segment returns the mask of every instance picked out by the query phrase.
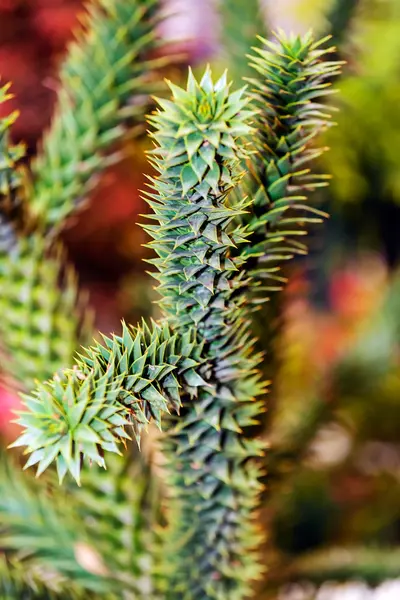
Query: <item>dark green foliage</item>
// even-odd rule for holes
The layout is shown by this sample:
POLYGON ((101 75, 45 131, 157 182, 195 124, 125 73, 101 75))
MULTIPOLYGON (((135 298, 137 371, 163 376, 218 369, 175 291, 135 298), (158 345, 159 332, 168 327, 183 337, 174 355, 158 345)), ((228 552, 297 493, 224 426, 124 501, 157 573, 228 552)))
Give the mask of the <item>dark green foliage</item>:
POLYGON ((308 225, 320 222, 326 215, 308 204, 308 195, 317 188, 327 185, 328 176, 311 171, 314 161, 326 150, 314 146, 316 137, 330 125, 331 108, 321 104, 323 98, 331 94, 330 79, 338 74, 341 63, 326 61, 325 57, 332 49, 320 49, 323 41, 315 42, 310 34, 301 39, 280 37, 275 43, 264 40, 262 49, 256 49, 250 63, 258 74, 258 78, 250 79, 252 106, 257 112, 255 123, 256 134, 253 138, 257 151, 256 156, 252 156, 249 168, 249 176, 245 178, 242 188, 253 200, 249 213, 242 219, 251 234, 249 242, 241 251, 242 258, 247 261, 247 267, 253 280, 257 300, 264 301, 270 292, 280 288, 283 280, 278 272, 283 261, 290 260, 293 256, 307 253, 307 245, 298 239, 306 234, 308 225))
POLYGON ((142 429, 153 419, 160 426, 162 413, 179 409, 181 403, 179 378, 194 390, 204 381, 194 369, 200 365, 202 348, 190 330, 183 336, 173 335, 167 325, 161 326, 153 323, 150 329, 145 323, 140 328, 132 329, 123 324, 122 336, 104 337, 104 345, 98 343, 77 359, 75 367, 63 371, 51 380, 39 385, 31 395, 24 396, 28 411, 20 414, 19 422, 26 430, 14 445, 25 446, 30 454, 27 466, 38 464, 38 475, 55 461, 60 480, 69 471, 79 484, 82 459, 85 458, 105 467, 104 451, 119 453, 118 444, 130 438, 126 426, 132 426, 135 437, 139 442, 142 429))
POLYGON ((153 74, 158 62, 151 55, 156 48, 155 27, 155 16, 158 0, 97 0, 87 7, 88 15, 84 20, 84 27, 77 33, 77 39, 71 46, 60 73, 61 85, 59 89, 55 115, 51 127, 43 139, 42 149, 33 165, 33 192, 30 204, 32 212, 47 228, 61 227, 64 220, 85 200, 96 183, 101 172, 117 157, 114 146, 127 132, 131 135, 143 130, 144 116, 150 107, 150 94, 161 86, 153 74))
POLYGON ((338 509, 330 495, 328 481, 317 472, 304 470, 299 476, 294 469, 292 478, 286 478, 281 490, 275 493, 273 498, 274 518, 271 534, 274 539, 274 547, 291 556, 313 550, 321 546, 328 535, 337 525, 338 509), (291 493, 287 494, 287 483, 290 487, 291 493))

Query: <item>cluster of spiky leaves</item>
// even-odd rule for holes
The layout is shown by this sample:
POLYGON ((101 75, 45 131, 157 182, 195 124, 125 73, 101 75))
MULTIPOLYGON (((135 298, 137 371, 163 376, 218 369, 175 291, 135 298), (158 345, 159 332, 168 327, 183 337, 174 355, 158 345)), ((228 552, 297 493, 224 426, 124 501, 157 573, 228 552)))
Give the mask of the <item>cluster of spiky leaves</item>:
POLYGON ((322 99, 331 93, 330 80, 339 73, 341 62, 324 60, 333 49, 320 49, 325 40, 316 42, 311 34, 301 37, 286 38, 283 33, 274 42, 263 40, 263 48, 255 48, 255 53, 251 58, 251 65, 259 76, 250 80, 252 106, 257 112, 255 123, 256 135, 252 138, 257 151, 251 158, 249 173, 242 186, 243 193, 249 194, 253 201, 250 212, 241 220, 247 225, 250 234, 249 243, 240 251, 255 289, 255 301, 264 301, 270 292, 280 289, 283 280, 278 272, 283 261, 307 253, 307 245, 297 239, 307 234, 306 227, 314 223, 319 223, 326 215, 316 208, 308 204, 308 194, 327 184, 328 176, 311 170, 311 166, 326 149, 315 147, 315 139, 331 122, 331 107, 322 104, 322 99))
POLYGON ((207 368, 204 374, 207 384, 198 386, 196 398, 187 390, 180 416, 170 424, 165 446, 169 457, 174 506, 168 542, 174 548, 163 590, 165 598, 190 600, 229 598, 233 600, 245 597, 259 571, 254 550, 257 543, 257 535, 252 520, 259 490, 257 457, 261 451, 261 444, 245 435, 244 429, 256 422, 261 405, 255 399, 264 389, 255 370, 259 357, 254 353, 243 291, 245 280, 241 258, 232 259, 231 250, 246 241, 241 227, 233 227, 233 222, 245 209, 246 201, 230 203, 228 196, 240 179, 244 137, 248 134, 252 112, 247 110, 244 89, 230 94, 225 75, 214 84, 208 69, 199 84, 190 73, 186 91, 171 84, 173 102, 160 100, 161 109, 150 120, 157 130, 152 134, 157 146, 152 152, 152 161, 159 175, 152 181, 153 191, 147 194, 157 225, 146 228, 155 240, 151 244, 158 257, 152 261, 157 268, 162 310, 176 332, 182 335, 188 327, 196 327, 198 343, 203 345, 207 368))
MULTIPOLYGON (((1 346, 4 353, 1 364, 3 374, 11 376, 21 389, 32 389, 34 379, 46 379, 65 366, 71 364, 73 354, 86 337, 88 321, 82 309, 72 268, 65 266, 65 257, 60 245, 50 244, 48 227, 62 226, 62 221, 86 196, 95 183, 96 177, 118 154, 111 154, 113 145, 125 133, 136 133, 136 126, 143 126, 150 94, 156 87, 154 70, 162 63, 149 56, 156 46, 155 24, 156 0, 112 1, 100 0, 92 3, 76 43, 72 44, 61 74, 62 88, 59 92, 55 118, 43 144, 43 149, 33 166, 33 186, 26 185, 25 175, 18 163, 23 153, 23 147, 8 144, 8 130, 17 114, 1 120, 0 143, 1 158, 0 173, 0 306, 2 314, 0 325, 1 346)), ((45 581, 44 588, 50 589, 49 569, 57 568, 57 553, 52 553, 49 538, 60 541, 55 529, 59 527, 61 535, 64 522, 61 514, 48 535, 46 520, 33 519, 37 526, 36 534, 30 536, 31 556, 41 555, 45 581)), ((53 597, 53 593, 38 586, 32 572, 25 579, 20 575, 27 570, 21 563, 19 553, 14 553, 9 577, 4 579, 4 595, 15 592, 14 597, 53 597)), ((111 586, 105 586, 105 578, 96 576, 99 593, 106 594, 112 589, 119 589, 116 597, 121 597, 123 591, 132 590, 137 597, 138 586, 130 581, 137 578, 139 587, 143 583, 140 559, 138 532, 134 555, 129 555, 134 576, 123 573, 117 586, 114 578, 111 586)), ((32 513, 21 510, 17 521, 4 510, 0 517, 0 521, 8 524, 7 534, 15 547, 24 546, 24 538, 32 513)), ((64 561, 65 568, 62 577, 74 598, 78 593, 75 589, 76 572, 66 570, 68 561, 64 561)), ((138 510, 142 500, 131 497, 133 518, 138 527, 141 520, 138 510)), ((90 517, 93 528, 98 530, 102 520, 99 514, 90 517)), ((84 590, 82 597, 91 597, 89 589, 80 583, 84 590)), ((4 87, 0 100, 5 101, 9 95, 4 87)), ((119 478, 112 472, 108 481, 115 483, 119 478)), ((115 548, 110 541, 109 564, 115 548)), ((9 558, 13 548, 3 544, 9 558)), ((64 588, 62 598, 71 597, 64 588)), ((74 502, 79 501, 79 494, 74 493, 74 502)), ((34 497, 29 495, 28 502, 34 502, 34 497)), ((2 481, 8 480, 4 471, 2 481)))
POLYGON ((161 61, 153 57, 156 46, 155 22, 158 0, 96 0, 87 7, 88 14, 83 20, 84 28, 77 32, 77 39, 71 45, 60 74, 61 80, 53 123, 43 140, 42 149, 33 165, 33 194, 31 202, 31 209, 34 215, 49 228, 61 227, 65 219, 85 200, 97 181, 100 174, 116 157, 115 144, 124 135, 143 131, 144 118, 150 106, 150 95, 160 86, 153 71, 161 61))
POLYGON ((97 343, 76 360, 75 367, 62 371, 52 379, 39 385, 33 393, 24 397, 28 411, 20 413, 19 422, 25 431, 13 446, 26 446, 30 456, 26 466, 38 464, 38 475, 55 461, 60 481, 69 470, 79 484, 83 458, 105 467, 104 452, 119 453, 118 443, 131 439, 128 432, 131 427, 138 442, 142 431, 151 420, 160 425, 162 413, 180 410, 180 379, 195 393, 196 388, 204 382, 196 369, 201 366, 202 347, 189 329, 182 337, 172 333, 168 325, 160 326, 153 322, 150 328, 144 323, 135 330, 123 324, 122 336, 104 337, 104 344, 97 343))
POLYGON ((18 562, 10 562, 4 554, 0 556, 0 596, 1 600, 14 600, 18 598, 22 600, 56 600, 57 595, 51 591, 39 580, 32 574, 26 572, 26 567, 18 562))

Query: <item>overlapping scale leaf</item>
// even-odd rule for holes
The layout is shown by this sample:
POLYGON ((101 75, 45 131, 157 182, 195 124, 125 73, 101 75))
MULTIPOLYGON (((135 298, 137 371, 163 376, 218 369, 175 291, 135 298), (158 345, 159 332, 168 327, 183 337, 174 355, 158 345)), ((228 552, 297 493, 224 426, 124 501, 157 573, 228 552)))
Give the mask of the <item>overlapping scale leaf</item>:
POLYGON ((250 64, 258 75, 249 81, 252 108, 257 109, 256 124, 256 134, 252 139, 257 149, 257 154, 251 157, 251 168, 243 184, 242 193, 248 194, 253 200, 250 211, 241 221, 250 233, 249 242, 241 251, 241 256, 246 262, 255 290, 255 301, 264 301, 270 293, 281 287, 283 280, 279 272, 282 263, 298 255, 307 253, 307 246, 302 240, 309 226, 321 222, 326 215, 308 203, 310 193, 327 184, 329 177, 316 171, 316 160, 325 149, 315 145, 316 138, 325 128, 330 126, 332 108, 323 104, 324 98, 332 94, 330 87, 331 80, 340 72, 341 62, 326 60, 333 48, 322 49, 325 40, 315 41, 311 34, 301 37, 288 37, 281 33, 275 42, 263 40, 263 48, 256 48, 250 64))
POLYGON ((123 326, 122 336, 104 337, 104 344, 97 343, 76 360, 75 367, 63 371, 47 382, 39 384, 32 394, 23 396, 27 411, 22 412, 18 421, 25 430, 13 446, 26 446, 26 453, 30 454, 27 466, 38 464, 38 475, 55 461, 61 481, 69 471, 79 484, 83 458, 105 467, 104 452, 120 453, 119 444, 130 438, 129 433, 131 429, 139 442, 142 429, 152 420, 160 426, 162 414, 171 410, 180 411, 180 381, 185 381, 194 396, 197 392, 197 386, 204 381, 197 371, 201 365, 201 344, 195 344, 194 332, 190 331, 182 336, 173 335, 168 327, 153 323, 151 329, 145 324, 136 330, 123 326))
POLYGON ((151 95, 159 86, 155 72, 158 64, 154 56, 156 45, 155 23, 158 0, 97 0, 87 6, 87 15, 83 20, 83 26, 75 41, 71 44, 60 74, 61 79, 53 122, 43 141, 42 148, 33 164, 33 194, 31 202, 32 212, 49 228, 60 227, 65 219, 86 200, 101 171, 119 156, 115 153, 115 144, 125 134, 134 135, 143 129, 144 117, 149 108, 151 95))
POLYGON ((171 419, 165 443, 169 461, 171 483, 175 502, 166 544, 173 550, 164 580, 160 582, 161 595, 169 600, 243 599, 259 571, 256 553, 258 538, 252 519, 259 492, 257 457, 263 448, 259 442, 244 434, 244 429, 256 423, 261 404, 255 398, 265 391, 256 369, 259 359, 254 350, 246 307, 246 278, 241 257, 233 257, 233 251, 247 241, 243 229, 233 224, 247 208, 247 200, 231 201, 231 192, 242 176, 240 159, 246 154, 243 139, 248 133, 253 113, 248 110, 243 90, 231 93, 225 77, 214 83, 208 69, 199 83, 190 72, 186 91, 171 84, 173 101, 160 101, 161 109, 150 119, 156 129, 153 135, 157 146, 152 155, 152 161, 159 174, 151 183, 153 189, 147 196, 156 224, 145 228, 154 239, 150 244, 158 256, 151 261, 157 268, 161 306, 174 330, 181 336, 190 325, 196 325, 198 342, 203 343, 207 369, 203 374, 208 385, 200 384, 197 397, 184 396, 180 417, 171 419))

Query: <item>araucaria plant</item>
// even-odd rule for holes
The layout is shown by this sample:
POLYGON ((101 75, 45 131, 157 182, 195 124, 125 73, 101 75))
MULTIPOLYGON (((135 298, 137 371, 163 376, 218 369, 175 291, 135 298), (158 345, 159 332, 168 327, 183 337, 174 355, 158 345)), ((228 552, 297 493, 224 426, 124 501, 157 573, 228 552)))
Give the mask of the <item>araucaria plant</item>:
MULTIPOLYGON (((316 136, 329 122, 329 111, 320 103, 340 65, 326 59, 328 51, 310 36, 286 38, 282 33, 275 42, 264 41, 251 60, 255 75, 245 88, 233 92, 225 75, 215 80, 209 67, 198 81, 190 71, 185 90, 171 83, 172 99, 158 99, 159 108, 149 117, 155 147, 149 156, 156 173, 144 195, 152 211, 150 225, 143 226, 149 234, 163 318, 159 321, 134 327, 123 323, 121 332, 80 351, 74 360, 24 396, 25 409, 18 419, 24 431, 14 446, 25 446, 29 465, 37 465, 39 475, 54 463, 61 482, 69 472, 78 483, 92 462, 106 467, 108 453, 119 453, 132 434, 139 440, 152 420, 165 431, 162 440, 169 476, 169 521, 156 552, 156 597, 171 600, 238 600, 251 597, 254 583, 264 568, 258 549, 261 538, 255 519, 264 465, 264 446, 251 432, 263 410, 266 387, 257 369, 262 358, 257 352, 251 325, 252 309, 282 283, 280 264, 297 253, 305 253, 305 246, 297 241, 307 223, 321 220, 321 213, 307 204, 308 193, 327 179, 309 171, 320 150, 312 145, 316 136)), ((33 199, 24 208, 44 224, 19 228, 10 236, 1 235, 1 296, 14 277, 32 279, 37 291, 44 292, 40 271, 17 273, 23 247, 33 239, 46 240, 86 192, 119 119, 106 123, 107 109, 93 104, 93 118, 103 114, 105 124, 96 137, 75 135, 85 127, 86 111, 69 107, 66 95, 60 95, 58 126, 34 167, 33 199), (61 169, 64 158, 68 164, 68 135, 76 146, 73 155, 82 156, 86 177, 76 177, 70 187, 49 185, 54 175, 47 167, 61 169), (62 143, 64 125, 68 132, 58 165, 52 149, 62 143)), ((2 158, 8 167, 2 180, 1 226, 12 227, 24 195, 19 193, 18 154, 6 144, 7 121, 3 121, 2 158)), ((3 326, 5 343, 13 345, 14 316, 3 326)), ((54 303, 48 310, 68 312, 70 308, 54 303)), ((52 269, 54 286, 61 282, 56 267, 52 269)), ((135 86, 125 85, 122 90, 133 94, 135 86)), ((75 292, 64 301, 76 304, 75 292)), ((75 61, 85 62, 76 48, 75 61)), ((116 101, 109 113, 121 110, 116 101)), ((61 256, 49 250, 54 262, 61 256)), ((79 318, 74 325, 75 341, 79 318)))

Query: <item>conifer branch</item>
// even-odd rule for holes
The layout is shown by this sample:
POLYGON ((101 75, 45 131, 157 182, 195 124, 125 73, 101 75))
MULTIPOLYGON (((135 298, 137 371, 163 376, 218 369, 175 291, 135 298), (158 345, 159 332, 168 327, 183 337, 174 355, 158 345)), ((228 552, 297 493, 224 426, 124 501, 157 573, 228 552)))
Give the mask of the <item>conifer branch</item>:
POLYGON ((151 245, 158 257, 151 261, 156 267, 162 308, 174 331, 183 336, 187 327, 196 326, 198 343, 204 344, 203 355, 207 362, 206 385, 200 384, 195 402, 186 393, 179 419, 170 424, 165 444, 168 455, 175 503, 167 545, 174 548, 163 588, 164 598, 196 600, 229 598, 235 600, 245 598, 260 570, 256 556, 258 536, 253 523, 253 514, 259 491, 257 458, 263 450, 260 443, 244 434, 244 429, 256 422, 261 406, 255 398, 265 390, 255 369, 260 358, 254 352, 244 294, 246 275, 241 269, 242 259, 231 257, 232 249, 245 242, 243 229, 232 222, 245 209, 246 201, 231 203, 229 194, 242 177, 243 138, 250 132, 248 122, 255 116, 248 109, 243 89, 230 94, 225 75, 214 84, 208 69, 199 84, 190 72, 186 91, 170 83, 174 101, 159 100, 161 109, 150 119, 156 130, 152 135, 156 145, 151 158, 159 176, 151 181, 153 189, 147 196, 157 224, 145 228, 153 238, 151 245))
POLYGON ((6 253, 0 252, 0 308, 2 315, 0 326, 0 340, 6 355, 3 366, 7 374, 18 387, 27 390, 31 389, 37 379, 43 380, 54 374, 63 365, 68 364, 81 341, 86 338, 89 325, 88 315, 78 291, 75 273, 71 268, 65 265, 61 247, 48 251, 45 239, 38 231, 25 237, 16 237, 12 249, 6 253))
MULTIPOLYGON (((49 248, 47 240, 42 231, 33 229, 27 209, 25 191, 25 174, 20 161, 24 153, 23 147, 10 145, 8 139, 9 129, 17 115, 13 114, 0 120, 0 310, 0 344, 3 354, 2 369, 7 377, 11 377, 12 383, 25 390, 31 389, 35 379, 46 379, 63 365, 70 363, 73 353, 85 337, 89 323, 82 300, 77 289, 76 277, 71 267, 66 267, 61 246, 49 248)), ((0 89, 0 102, 8 99, 7 86, 0 89)))
POLYGON ((18 421, 25 431, 12 446, 27 446, 26 451, 30 456, 26 466, 38 465, 38 474, 42 473, 51 463, 56 462, 60 482, 69 471, 79 484, 83 458, 105 467, 104 452, 120 453, 118 445, 130 439, 127 429, 131 428, 139 443, 142 429, 153 419, 160 427, 162 415, 172 410, 179 411, 181 381, 185 382, 193 396, 203 380, 196 370, 201 364, 201 345, 196 342, 194 333, 189 329, 181 338, 172 333, 167 325, 161 326, 155 323, 148 327, 145 323, 140 327, 133 329, 123 324, 122 336, 104 337, 104 344, 97 343, 76 359, 74 368, 64 370, 52 379, 39 385, 31 394, 23 396, 27 411, 21 413, 18 421))
MULTIPOLYGON (((25 149, 22 144, 12 145, 9 139, 9 131, 12 125, 18 117, 18 112, 16 111, 0 119, 0 237, 0 252, 4 253, 11 249, 16 243, 16 239, 13 224, 17 223, 20 227, 24 218, 23 203, 24 174, 20 162, 25 153, 25 149)), ((5 84, 0 89, 0 105, 13 97, 9 92, 10 84, 5 84)))
MULTIPOLYGON (((338 72, 339 64, 321 61, 325 52, 309 37, 279 40, 252 60, 262 79, 253 81, 252 106, 243 89, 231 94, 225 75, 215 83, 208 68, 199 83, 190 72, 186 90, 170 84, 173 100, 159 100, 160 109, 151 117, 155 147, 150 158, 157 172, 146 198, 153 211, 153 224, 145 226, 157 257, 149 261, 156 266, 164 321, 132 329, 124 324, 122 334, 95 344, 76 359, 75 366, 61 372, 25 397, 26 410, 19 416, 24 432, 14 445, 27 447, 28 466, 38 464, 38 475, 55 461, 60 481, 69 471, 79 484, 84 459, 105 466, 104 452, 119 453, 119 444, 128 438, 130 426, 137 440, 150 420, 159 423, 171 410, 181 415, 168 417, 165 444, 174 501, 170 526, 167 533, 169 562, 164 560, 159 588, 164 600, 244 600, 261 571, 257 553, 259 536, 253 520, 261 485, 263 443, 253 438, 250 432, 264 406, 258 399, 267 389, 257 370, 261 357, 255 352, 247 297, 250 284, 258 287, 265 278, 276 279, 275 267, 305 247, 295 241, 295 234, 314 219, 309 212, 319 212, 304 204, 303 194, 325 183, 325 179, 303 170, 302 164, 314 160, 320 151, 311 149, 311 142, 329 120, 318 99, 328 92, 326 79, 338 72), (253 175, 248 181, 249 199, 239 196, 250 133, 255 138, 257 154, 248 163, 253 175), (248 126, 254 119, 256 130, 248 126)), ((57 209, 48 214, 63 216, 57 209)))
POLYGON ((130 444, 123 456, 113 455, 108 456, 106 470, 95 465, 82 471, 82 488, 69 486, 68 494, 74 491, 76 512, 85 524, 90 545, 99 551, 109 573, 115 582, 114 589, 118 590, 121 585, 125 591, 135 591, 135 598, 146 600, 155 598, 153 576, 154 554, 157 550, 159 539, 157 531, 161 515, 160 511, 161 497, 159 481, 151 474, 152 468, 143 454, 139 454, 134 444, 130 444))
POLYGON ((161 87, 155 71, 162 61, 153 56, 157 45, 155 28, 158 0, 96 0, 87 7, 88 14, 84 17, 82 29, 78 32, 76 41, 70 45, 68 55, 61 69, 55 114, 50 128, 45 135, 40 152, 33 164, 33 186, 30 205, 33 215, 49 229, 62 227, 65 221, 88 197, 100 174, 107 166, 118 158, 114 145, 126 134, 134 135, 143 130, 144 118, 150 107, 150 95, 161 87))
POLYGON ((316 160, 327 149, 314 146, 317 136, 331 125, 332 107, 323 105, 322 100, 333 93, 329 83, 340 71, 341 62, 330 61, 325 58, 333 49, 320 49, 324 40, 316 42, 310 34, 303 38, 297 37, 287 38, 282 32, 274 42, 263 40, 263 48, 254 48, 255 54, 251 56, 251 65, 259 76, 249 80, 251 88, 251 106, 257 113, 255 121, 256 134, 252 139, 258 153, 250 158, 249 175, 243 182, 242 190, 253 200, 249 212, 241 219, 250 234, 249 241, 240 251, 251 279, 256 302, 265 301, 270 293, 281 288, 284 281, 279 271, 283 262, 307 253, 307 246, 302 240, 309 226, 321 222, 327 215, 309 204, 309 195, 319 188, 327 185, 329 177, 315 171, 316 160))
POLYGON ((118 599, 125 593, 134 594, 135 598, 148 598, 151 591, 150 574, 151 562, 147 553, 147 545, 155 538, 151 528, 154 524, 154 483, 149 483, 148 476, 137 462, 133 465, 131 453, 123 457, 115 456, 109 463, 107 471, 94 467, 82 473, 84 489, 76 490, 59 488, 51 475, 40 482, 25 474, 5 456, 0 455, 0 542, 4 557, 0 564, 0 597, 7 593, 11 599, 22 598, 15 590, 23 590, 27 598, 35 597, 72 599, 103 598, 118 599), (72 492, 74 503, 70 502, 72 492))
MULTIPOLYGON (((2 600, 14 600, 17 598, 22 598, 25 600, 57 600, 60 595, 48 589, 38 577, 33 573, 26 569, 26 565, 15 559, 10 560, 6 555, 0 554, 0 596, 2 600)), ((65 600, 72 600, 72 597, 65 594, 65 600)))

